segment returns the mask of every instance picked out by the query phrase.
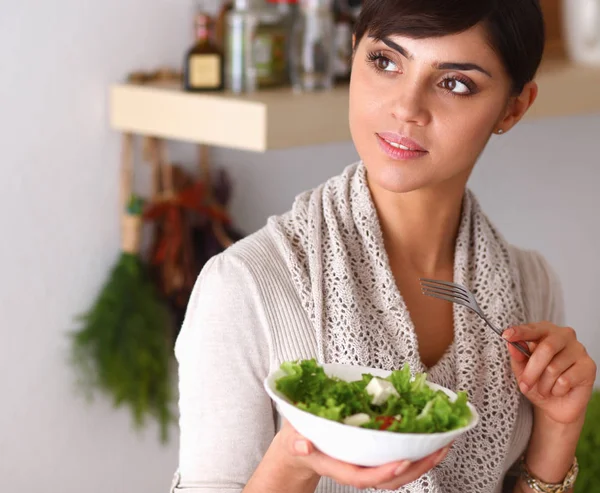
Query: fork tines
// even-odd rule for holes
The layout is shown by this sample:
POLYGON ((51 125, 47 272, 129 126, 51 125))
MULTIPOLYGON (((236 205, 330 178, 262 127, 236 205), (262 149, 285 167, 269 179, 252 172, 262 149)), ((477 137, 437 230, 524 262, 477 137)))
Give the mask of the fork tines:
POLYGON ((420 281, 423 294, 432 297, 452 302, 463 303, 470 303, 470 297, 463 287, 451 282, 421 278, 420 281))

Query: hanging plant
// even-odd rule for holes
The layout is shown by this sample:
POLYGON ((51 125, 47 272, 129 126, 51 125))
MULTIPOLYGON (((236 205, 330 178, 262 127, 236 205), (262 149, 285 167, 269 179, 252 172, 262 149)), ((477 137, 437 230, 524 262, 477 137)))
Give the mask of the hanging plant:
POLYGON ((153 168, 153 198, 145 209, 143 216, 153 227, 153 239, 149 254, 149 266, 155 283, 174 318, 172 338, 174 343, 183 323, 189 299, 197 277, 207 260, 228 247, 242 237, 231 225, 231 220, 227 211, 228 188, 223 171, 214 185, 211 179, 206 146, 200 146, 200 177, 195 177, 179 166, 169 163, 166 157, 164 142, 154 139, 146 141, 146 155, 153 168))
POLYGON ((172 350, 169 335, 169 314, 148 274, 147 268, 140 256, 140 248, 143 204, 140 198, 131 195, 131 136, 126 136, 124 143, 124 168, 123 183, 124 193, 129 199, 122 217, 122 253, 90 310, 79 318, 80 328, 72 334, 72 362, 79 374, 81 384, 90 398, 96 389, 111 397, 115 407, 128 406, 137 429, 143 427, 148 416, 156 419, 160 426, 160 438, 163 443, 167 441, 169 425, 173 421, 172 404, 171 358, 172 350))
POLYGON ((579 463, 580 469, 578 477, 574 487, 576 493, 600 493, 600 463, 598 459, 600 452, 600 389, 596 389, 593 393, 587 408, 585 422, 578 443, 576 453, 579 463))

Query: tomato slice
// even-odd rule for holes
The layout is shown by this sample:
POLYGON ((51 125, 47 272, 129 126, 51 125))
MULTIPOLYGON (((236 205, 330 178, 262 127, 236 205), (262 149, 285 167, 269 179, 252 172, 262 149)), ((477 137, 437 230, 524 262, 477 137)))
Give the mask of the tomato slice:
POLYGON ((385 430, 389 428, 396 420, 394 417, 388 416, 379 416, 375 418, 375 421, 381 423, 380 430, 385 430))

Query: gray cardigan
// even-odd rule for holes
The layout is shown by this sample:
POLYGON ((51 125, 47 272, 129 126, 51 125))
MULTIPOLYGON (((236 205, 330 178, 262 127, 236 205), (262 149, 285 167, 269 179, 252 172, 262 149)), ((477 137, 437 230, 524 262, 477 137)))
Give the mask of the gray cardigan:
MULTIPOLYGON (((191 297, 185 321, 176 344, 175 352, 179 367, 180 451, 178 468, 174 475, 171 493, 240 493, 261 460, 279 426, 276 412, 263 388, 263 379, 283 361, 316 357, 317 352, 314 333, 294 287, 287 267, 267 229, 263 228, 209 261, 199 277, 191 297)), ((527 320, 534 321, 548 320, 563 325, 563 300, 559 281, 542 256, 535 252, 510 247, 520 269, 527 320)), ((529 404, 523 396, 505 472, 516 461, 527 445, 532 427, 532 412, 529 404)), ((320 493, 355 493, 356 489, 338 484, 323 477, 316 491, 320 493)))

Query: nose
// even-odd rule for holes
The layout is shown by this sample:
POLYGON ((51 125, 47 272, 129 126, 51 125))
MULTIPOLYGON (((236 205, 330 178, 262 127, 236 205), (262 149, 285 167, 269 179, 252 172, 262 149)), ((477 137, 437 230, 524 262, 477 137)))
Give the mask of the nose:
POLYGON ((428 124, 431 119, 431 114, 428 107, 426 91, 417 81, 405 79, 403 84, 399 85, 392 107, 392 116, 400 122, 416 124, 418 126, 424 126, 428 124))

